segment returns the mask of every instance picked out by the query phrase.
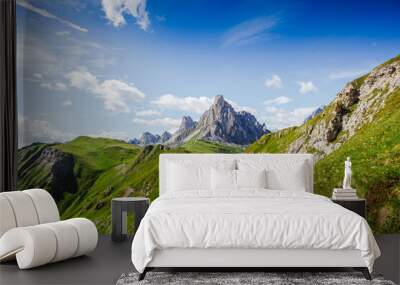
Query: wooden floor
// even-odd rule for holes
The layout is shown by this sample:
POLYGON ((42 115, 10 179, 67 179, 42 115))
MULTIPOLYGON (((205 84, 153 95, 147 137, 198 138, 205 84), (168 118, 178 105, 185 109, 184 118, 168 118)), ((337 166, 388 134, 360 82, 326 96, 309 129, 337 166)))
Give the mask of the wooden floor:
MULTIPOLYGON (((19 270, 15 262, 9 262, 0 265, 0 285, 27 284, 115 284, 121 274, 125 272, 133 272, 134 268, 131 262, 130 253, 131 239, 118 243, 111 242, 109 235, 100 237, 98 247, 94 252, 87 256, 80 257, 28 270, 19 270)), ((376 261, 374 271, 383 274, 385 278, 393 281, 398 284, 400 283, 400 235, 378 235, 376 238, 382 252, 382 256, 376 261)))

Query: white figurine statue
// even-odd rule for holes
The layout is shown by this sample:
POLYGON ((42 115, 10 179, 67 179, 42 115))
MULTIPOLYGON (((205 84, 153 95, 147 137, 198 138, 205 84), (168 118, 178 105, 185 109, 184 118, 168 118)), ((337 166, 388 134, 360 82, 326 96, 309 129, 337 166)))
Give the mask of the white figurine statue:
POLYGON ((350 160, 350 157, 347 157, 347 160, 345 162, 344 181, 343 179, 343 189, 352 189, 351 185, 351 181, 352 173, 351 166, 352 164, 350 160))

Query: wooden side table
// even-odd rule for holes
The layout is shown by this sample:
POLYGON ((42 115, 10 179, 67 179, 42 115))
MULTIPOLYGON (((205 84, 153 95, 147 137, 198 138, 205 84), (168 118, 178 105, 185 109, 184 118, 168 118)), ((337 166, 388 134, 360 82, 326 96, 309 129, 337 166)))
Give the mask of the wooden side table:
POLYGON ((150 202, 149 198, 141 197, 123 197, 119 198, 113 198, 111 202, 112 226, 112 241, 122 241, 126 239, 127 235, 127 212, 134 212, 135 218, 135 231, 136 231, 149 206, 150 202))
POLYGON ((366 216, 366 200, 364 199, 357 199, 346 200, 342 200, 332 199, 333 202, 338 204, 347 209, 356 213, 361 216, 365 218, 366 216))

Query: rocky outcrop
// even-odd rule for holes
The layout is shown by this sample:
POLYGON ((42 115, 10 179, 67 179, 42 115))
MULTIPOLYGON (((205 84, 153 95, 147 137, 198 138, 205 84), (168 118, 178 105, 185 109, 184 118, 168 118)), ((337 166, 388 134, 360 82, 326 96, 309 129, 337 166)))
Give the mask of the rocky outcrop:
POLYGON ((195 128, 196 126, 196 122, 189 116, 184 116, 182 119, 179 129, 176 131, 166 143, 170 145, 178 145, 185 141, 190 135, 195 128))
POLYGON ((170 139, 172 135, 168 132, 166 131, 160 136, 159 143, 164 143, 170 139))
POLYGON ((183 132, 189 130, 190 130, 196 127, 196 124, 190 116, 184 116, 182 119, 180 126, 178 130, 178 132, 183 132))
POLYGON ((136 138, 135 138, 128 140, 129 145, 130 144, 134 144, 139 145, 140 144, 140 140, 136 138))
POLYGON ((35 144, 28 147, 21 149, 18 154, 18 161, 19 165, 18 170, 18 188, 23 189, 28 188, 28 184, 30 189, 33 183, 37 187, 45 189, 50 192, 56 201, 60 201, 63 197, 65 193, 74 193, 78 190, 78 185, 74 170, 75 163, 74 158, 72 155, 59 150, 51 145, 45 145, 35 144))
POLYGON ((149 132, 144 132, 139 139, 141 145, 148 145, 155 144, 160 140, 160 136, 156 134, 157 135, 154 135, 149 132))
POLYGON ((323 111, 316 115, 312 125, 305 123, 300 129, 298 138, 288 146, 288 151, 293 153, 314 151, 321 157, 337 149, 346 141, 350 138, 364 125, 373 121, 375 117, 385 104, 386 100, 396 89, 400 88, 400 56, 387 63, 377 67, 367 74, 349 83, 339 92, 335 98, 323 111))

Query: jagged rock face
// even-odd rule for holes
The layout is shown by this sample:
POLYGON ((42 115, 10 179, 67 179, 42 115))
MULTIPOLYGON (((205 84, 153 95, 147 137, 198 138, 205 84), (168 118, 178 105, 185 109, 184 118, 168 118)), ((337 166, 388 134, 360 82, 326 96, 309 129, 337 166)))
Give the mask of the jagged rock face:
POLYGON ((74 167, 75 163, 74 158, 71 154, 65 153, 51 146, 47 146, 43 148, 38 148, 33 145, 31 147, 27 147, 18 153, 18 182, 19 188, 27 183, 29 184, 35 181, 35 187, 39 187, 45 189, 50 192, 55 200, 59 201, 62 199, 65 192, 74 193, 78 190, 78 185, 76 177, 74 173, 74 167), (29 176, 31 173, 35 173, 34 177, 29 176), (36 172, 31 170, 36 169, 36 172))
POLYGON ((166 143, 170 145, 176 145, 181 143, 185 141, 185 139, 189 136, 196 126, 198 124, 189 116, 184 116, 182 119, 180 126, 177 132, 173 133, 171 137, 166 143))
POLYGON ((168 132, 166 131, 160 136, 159 143, 164 143, 170 139, 172 135, 168 132))
POLYGON ((158 143, 159 139, 160 141, 160 136, 156 134, 157 135, 154 135, 148 132, 144 132, 141 136, 139 140, 141 145, 149 145, 158 143))
POLYGON ((384 66, 378 66, 363 78, 358 79, 346 85, 344 89, 338 93, 336 97, 330 105, 328 105, 320 115, 322 119, 318 121, 313 125, 304 124, 304 134, 301 136, 289 146, 288 151, 293 153, 302 152, 306 152, 311 148, 316 149, 321 157, 337 149, 346 141, 356 133, 364 124, 372 122, 377 114, 383 107, 388 97, 395 90, 400 87, 400 60, 396 60, 384 66))
POLYGON ((170 139, 172 135, 169 132, 165 131, 161 136, 157 134, 152 134, 149 132, 144 132, 139 139, 134 138, 128 141, 128 143, 133 144, 142 145, 147 146, 145 145, 161 144, 166 142, 170 139))
POLYGON ((140 144, 140 140, 136 138, 135 138, 128 140, 129 145, 130 144, 134 144, 139 145, 140 144))
POLYGON ((223 96, 220 95, 215 97, 214 102, 208 111, 205 112, 201 117, 194 131, 195 134, 198 139, 204 139, 213 141, 217 141, 241 145, 246 145, 255 141, 269 131, 265 129, 265 125, 261 125, 252 114, 244 111, 236 112, 230 104, 224 100, 223 96))
POLYGON ((193 129, 196 125, 195 123, 190 116, 184 116, 182 119, 180 126, 178 130, 178 132, 183 132, 187 130, 193 129))

